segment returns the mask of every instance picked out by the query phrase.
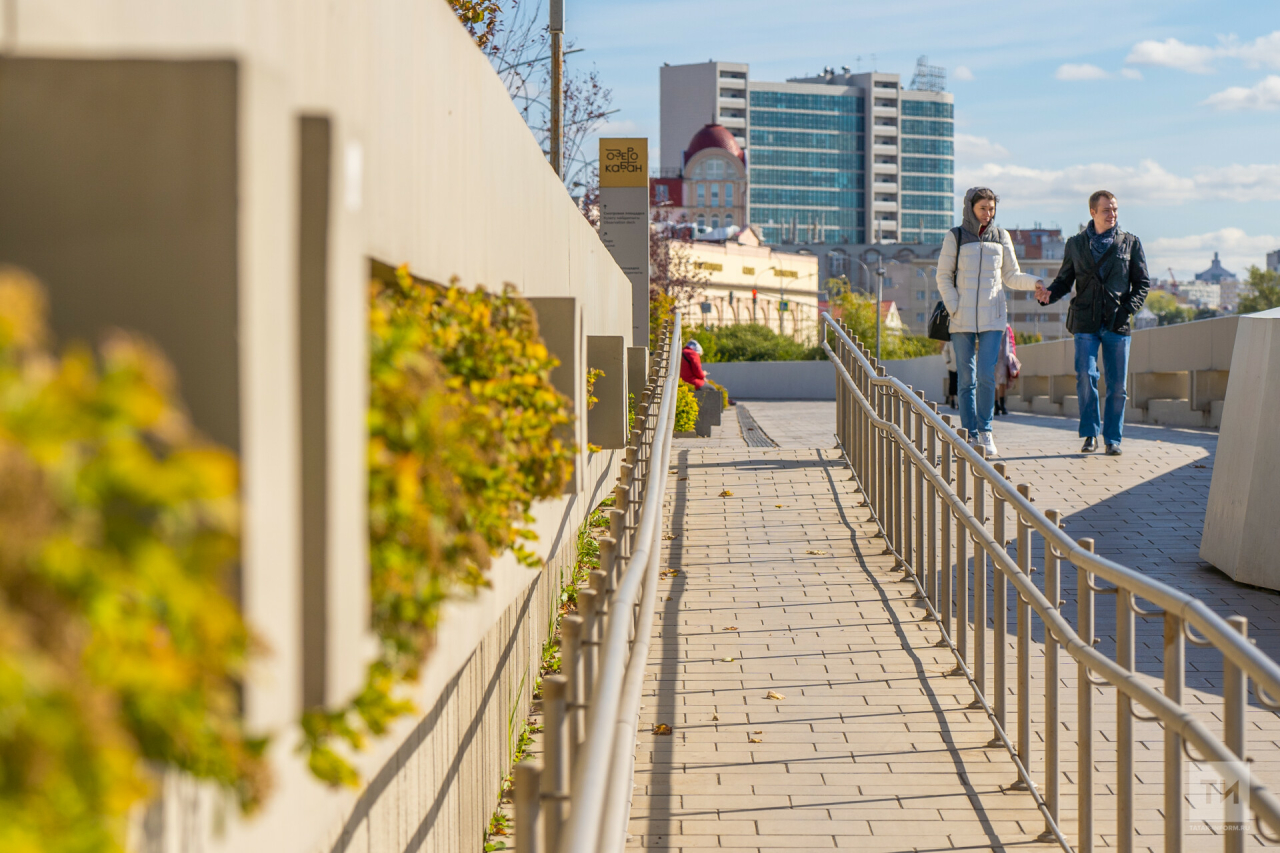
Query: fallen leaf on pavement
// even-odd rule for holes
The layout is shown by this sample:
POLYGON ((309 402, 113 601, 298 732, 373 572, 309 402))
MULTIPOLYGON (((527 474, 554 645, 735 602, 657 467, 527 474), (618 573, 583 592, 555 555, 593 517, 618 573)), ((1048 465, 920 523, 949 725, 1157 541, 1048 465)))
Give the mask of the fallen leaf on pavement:
POLYGON ((669 541, 676 539, 678 535, 672 534, 664 534, 663 537, 664 540, 669 541))
POLYGON ((762 730, 755 730, 750 733, 752 734, 763 734, 762 730))
POLYGON ((727 626, 721 629, 724 631, 731 631, 738 630, 738 626, 727 626))
POLYGON ((776 508, 782 508, 785 506, 783 505, 775 505, 776 508))
POLYGON ((827 552, 823 550, 815 550, 811 549, 806 551, 806 554, 813 555, 826 555, 827 552))
POLYGON ((762 740, 757 738, 749 738, 749 743, 762 743, 762 740))
POLYGON ((720 659, 722 663, 723 662, 731 662, 735 661, 735 658, 729 657, 727 657, 720 659))
POLYGON ((718 497, 730 497, 734 494, 729 490, 722 490, 718 497))
POLYGON ((785 695, 784 695, 772 690, 767 692, 766 697, 767 699, 776 700, 784 700, 786 699, 785 695))
POLYGON ((659 723, 653 726, 652 733, 658 735, 668 735, 672 734, 672 729, 670 725, 659 723))
POLYGON ((712 721, 719 721, 718 714, 713 713, 712 717, 711 718, 712 721))

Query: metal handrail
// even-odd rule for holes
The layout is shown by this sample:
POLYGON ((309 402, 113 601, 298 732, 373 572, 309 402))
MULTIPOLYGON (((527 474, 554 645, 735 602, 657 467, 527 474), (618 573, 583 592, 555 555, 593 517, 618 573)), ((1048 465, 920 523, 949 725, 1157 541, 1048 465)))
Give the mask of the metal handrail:
MULTIPOLYGON (((1280 697, 1280 666, 1247 641, 1241 616, 1226 621, 1197 599, 1092 552, 1092 540, 1073 541, 1059 528, 1057 512, 1042 513, 1032 505, 1026 486, 1016 488, 912 389, 886 372, 825 312, 822 322, 834 332, 838 355, 822 334, 822 346, 837 370, 837 438, 897 565, 906 571, 950 650, 995 729, 996 739, 1009 751, 1021 780, 1045 817, 1045 836, 1072 850, 1058 825, 1057 646, 1061 646, 1080 666, 1079 708, 1080 851, 1092 851, 1092 688, 1100 682, 1118 688, 1117 824, 1120 851, 1132 850, 1133 818, 1132 737, 1133 702, 1142 706, 1165 727, 1165 851, 1182 850, 1182 758, 1189 743, 1238 779, 1247 779, 1255 820, 1280 832, 1280 803, 1246 768, 1244 743, 1247 679, 1254 678, 1260 703, 1274 707, 1264 694, 1280 697), (1192 626, 1225 656, 1225 744, 1181 707, 1184 670, 1183 636, 1193 637, 1192 626), (1030 764, 1030 612, 1038 614, 1046 628, 1046 667, 1052 667, 1054 678, 1046 677, 1046 787, 1043 795, 1032 780, 1030 764), (1163 694, 1135 676, 1133 662, 1133 615, 1161 615, 1135 606, 1135 597, 1159 606, 1166 620, 1165 690, 1163 694), (1005 580, 1014 584, 1018 614, 1018 744, 1016 749, 1005 730, 1004 660, 1005 580), (1093 574, 1116 585, 1118 615, 1116 662, 1093 649, 1093 574), (996 621, 995 710, 985 696, 986 561, 990 557, 997 572, 996 606, 1004 618, 996 621), (1066 560, 1078 568, 1080 637, 1058 608, 1059 560, 1066 560), (1031 582, 1031 531, 1045 539, 1046 596, 1031 582), (958 643, 951 637, 951 531, 948 515, 957 520, 956 555, 958 643), (1019 533, 1017 562, 1004 550, 1004 506, 1013 506, 1019 533), (974 628, 978 634, 972 671, 967 663, 969 573, 974 577, 974 628), (985 486, 996 503, 995 536, 986 530, 985 486), (971 468, 976 489, 970 511, 967 476, 971 468), (958 492, 952 486, 952 452, 959 467, 958 492), (976 544, 972 571, 967 566, 967 542, 976 544), (938 438, 942 443, 941 472, 938 468, 938 438), (943 508, 940 532, 936 510, 943 508)), ((1224 835, 1228 853, 1244 849, 1244 831, 1228 827, 1224 835)))
POLYGON ((573 622, 560 659, 566 687, 548 677, 557 692, 550 702, 544 689, 545 741, 544 763, 522 762, 515 771, 517 841, 523 853, 590 853, 623 849, 630 810, 640 695, 652 632, 661 554, 663 504, 674 425, 681 345, 681 315, 678 311, 665 328, 640 405, 617 489, 611 537, 601 541, 601 585, 617 579, 610 595, 579 593, 588 603, 586 620, 573 622), (565 718, 585 707, 588 716, 580 731, 565 718), (587 647, 579 641, 579 630, 600 638, 587 647), (581 695, 585 701, 572 707, 562 699, 581 695), (600 621, 593 621, 593 609, 601 606, 600 621), (549 772, 559 780, 549 785, 545 777, 549 772))

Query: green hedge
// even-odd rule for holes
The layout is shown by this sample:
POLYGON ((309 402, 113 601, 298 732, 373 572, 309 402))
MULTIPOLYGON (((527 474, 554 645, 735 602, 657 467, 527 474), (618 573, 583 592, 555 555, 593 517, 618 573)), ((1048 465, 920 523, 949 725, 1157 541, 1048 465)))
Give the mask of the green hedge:
POLYGON ((96 351, 76 344, 59 353, 50 347, 42 292, 30 277, 0 270, 0 849, 10 853, 69 853, 122 850, 129 810, 156 787, 155 769, 175 768, 230 790, 246 812, 259 805, 271 785, 263 755, 266 742, 243 730, 238 688, 255 644, 230 596, 239 549, 238 468, 234 455, 201 439, 184 414, 171 367, 155 349, 124 333, 111 334, 96 351))
POLYGON ((369 414, 369 498, 373 626, 381 642, 364 687, 346 708, 306 713, 302 723, 311 771, 330 784, 358 785, 357 774, 339 747, 360 750, 370 736, 382 735, 393 720, 415 709, 399 695, 398 685, 414 680, 432 644, 443 600, 483 587, 492 556, 511 550, 523 564, 538 568, 541 560, 523 544, 534 538, 529 510, 535 500, 559 496, 571 472, 576 449, 559 436, 572 421, 570 402, 552 387, 548 374, 558 363, 541 341, 532 307, 509 287, 497 294, 417 280, 403 267, 373 280, 370 287, 371 398, 369 414))

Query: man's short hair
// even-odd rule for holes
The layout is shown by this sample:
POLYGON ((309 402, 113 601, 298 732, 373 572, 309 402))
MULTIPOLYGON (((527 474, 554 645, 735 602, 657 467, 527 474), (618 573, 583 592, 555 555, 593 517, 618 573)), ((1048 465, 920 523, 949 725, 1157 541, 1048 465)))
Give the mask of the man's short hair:
POLYGON ((1089 197, 1089 210, 1092 212, 1096 210, 1101 199, 1105 197, 1115 201, 1116 197, 1112 192, 1105 190, 1098 190, 1089 197))

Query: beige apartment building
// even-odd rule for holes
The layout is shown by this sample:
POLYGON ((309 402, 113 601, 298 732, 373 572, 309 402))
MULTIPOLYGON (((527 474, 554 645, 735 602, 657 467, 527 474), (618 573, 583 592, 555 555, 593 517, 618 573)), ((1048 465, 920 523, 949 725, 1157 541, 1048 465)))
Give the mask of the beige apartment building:
POLYGON ((745 229, 720 241, 697 240, 679 244, 679 251, 686 251, 696 273, 706 281, 700 292, 684 309, 691 321, 705 325, 718 326, 755 322, 807 344, 816 341, 819 315, 819 258, 811 254, 781 252, 761 244, 754 230, 745 229))

